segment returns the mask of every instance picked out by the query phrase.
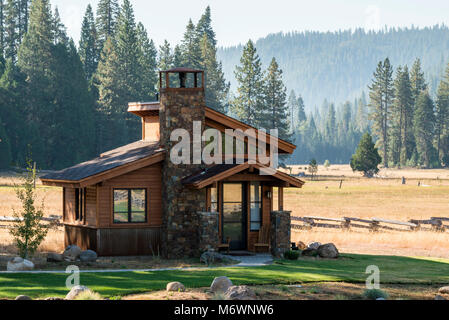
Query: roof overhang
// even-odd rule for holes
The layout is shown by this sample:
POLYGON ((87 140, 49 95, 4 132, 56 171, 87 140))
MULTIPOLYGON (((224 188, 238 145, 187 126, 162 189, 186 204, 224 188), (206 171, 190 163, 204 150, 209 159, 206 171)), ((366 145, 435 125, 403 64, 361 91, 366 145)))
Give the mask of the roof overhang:
POLYGON ((166 152, 162 151, 155 154, 138 160, 133 162, 128 163, 103 172, 99 173, 77 181, 71 180, 61 180, 45 179, 41 179, 43 185, 63 187, 82 188, 89 186, 91 186, 109 179, 149 166, 160 162, 165 159, 165 153, 166 152))
POLYGON ((191 188, 197 189, 201 189, 211 185, 217 182, 222 181, 228 179, 233 176, 238 174, 245 170, 249 169, 250 170, 257 169, 260 171, 266 171, 267 175, 260 175, 260 181, 269 181, 275 179, 281 181, 283 186, 287 187, 302 188, 305 182, 278 170, 273 171, 273 169, 258 163, 254 164, 250 164, 246 161, 245 163, 233 166, 227 170, 218 173, 212 176, 205 179, 201 180, 191 183, 186 183, 185 185, 191 188))

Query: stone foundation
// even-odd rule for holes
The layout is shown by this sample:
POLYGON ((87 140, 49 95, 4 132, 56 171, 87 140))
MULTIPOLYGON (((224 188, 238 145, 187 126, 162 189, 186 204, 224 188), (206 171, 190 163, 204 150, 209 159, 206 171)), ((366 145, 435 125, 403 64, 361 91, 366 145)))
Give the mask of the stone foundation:
POLYGON ((215 213, 209 212, 198 212, 198 234, 199 248, 200 252, 204 252, 209 250, 213 251, 216 250, 219 243, 219 215, 216 211, 215 213))
POLYGON ((270 217, 270 226, 271 224, 270 233, 271 254, 276 257, 281 257, 283 253, 290 250, 291 244, 291 211, 272 211, 270 217))

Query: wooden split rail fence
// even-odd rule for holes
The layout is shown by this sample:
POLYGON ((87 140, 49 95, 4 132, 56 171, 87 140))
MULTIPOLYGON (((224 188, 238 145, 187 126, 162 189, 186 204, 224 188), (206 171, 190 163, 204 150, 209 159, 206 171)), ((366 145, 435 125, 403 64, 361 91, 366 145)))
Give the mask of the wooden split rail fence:
MULTIPOLYGON (((0 224, 0 229, 8 229, 13 227, 13 223, 18 221, 18 218, 6 216, 0 216, 0 223, 10 223, 8 224, 0 224)), ((61 225, 61 221, 62 217, 60 216, 52 215, 48 217, 44 217, 40 220, 43 221, 48 222, 48 226, 51 227, 57 227, 61 225)), ((24 219, 19 219, 22 220, 24 219)))
POLYGON ((292 222, 291 226, 293 231, 305 230, 309 230, 316 227, 329 228, 344 229, 348 230, 354 228, 358 228, 367 229, 373 232, 384 230, 405 231, 416 231, 420 230, 427 231, 434 231, 443 232, 449 229, 449 218, 443 217, 433 217, 427 220, 420 220, 412 219, 407 222, 377 218, 367 219, 348 217, 338 218, 334 218, 311 216, 298 217, 292 216, 291 218, 292 222), (302 221, 302 224, 297 223, 302 221), (446 221, 448 224, 444 224, 446 221))

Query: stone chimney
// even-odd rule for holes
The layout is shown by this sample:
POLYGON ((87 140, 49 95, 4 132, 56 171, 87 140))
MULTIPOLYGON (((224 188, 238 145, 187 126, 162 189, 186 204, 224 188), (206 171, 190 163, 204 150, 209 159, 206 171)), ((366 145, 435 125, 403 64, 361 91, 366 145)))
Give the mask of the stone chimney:
POLYGON ((162 253, 166 258, 179 258, 189 256, 195 256, 199 255, 198 212, 204 211, 206 206, 206 190, 191 190, 182 185, 181 179, 195 173, 204 168, 202 164, 193 164, 193 147, 202 149, 204 144, 201 140, 193 142, 193 125, 195 121, 201 123, 201 134, 205 126, 205 100, 204 71, 184 68, 177 68, 160 72, 160 107, 159 111, 160 143, 167 152, 162 168, 162 202, 164 214, 163 218, 162 253), (190 136, 190 164, 173 164, 170 158, 170 151, 178 142, 170 142, 170 136, 174 129, 186 129, 190 136))

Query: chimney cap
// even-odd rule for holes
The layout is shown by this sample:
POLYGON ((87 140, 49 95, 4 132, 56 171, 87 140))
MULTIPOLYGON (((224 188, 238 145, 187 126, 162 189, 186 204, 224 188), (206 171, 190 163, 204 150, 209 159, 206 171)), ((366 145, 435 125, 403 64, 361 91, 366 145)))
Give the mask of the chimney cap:
POLYGON ((178 68, 174 68, 167 70, 160 71, 160 72, 167 73, 183 73, 181 72, 188 73, 200 73, 205 72, 202 70, 189 68, 183 67, 176 67, 178 68))

